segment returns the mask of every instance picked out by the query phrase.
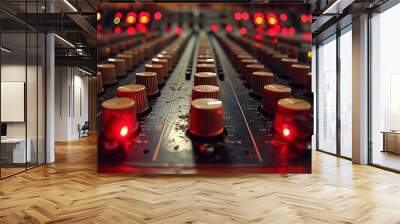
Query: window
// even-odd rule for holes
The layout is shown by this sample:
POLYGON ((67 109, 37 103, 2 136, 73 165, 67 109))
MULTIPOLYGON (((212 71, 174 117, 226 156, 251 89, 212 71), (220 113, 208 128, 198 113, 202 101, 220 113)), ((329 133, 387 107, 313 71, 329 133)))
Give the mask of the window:
POLYGON ((382 166, 400 171, 400 102, 399 98, 400 92, 400 64, 398 58, 398 52, 400 52, 400 45, 397 43, 400 37, 400 33, 397 28, 400 20, 400 4, 399 4, 379 14, 375 14, 371 19, 371 80, 370 114, 371 126, 370 135, 372 143, 371 154, 371 162, 376 165, 382 166))
POLYGON ((336 64, 336 37, 335 35, 319 45, 318 52, 318 73, 317 84, 318 88, 317 93, 318 106, 317 110, 318 116, 318 135, 317 140, 318 142, 317 149, 332 153, 336 153, 337 144, 336 109, 336 97, 337 93, 336 86, 337 79, 336 64))
POLYGON ((351 25, 343 30, 339 40, 340 50, 340 102, 340 154, 345 157, 352 158, 352 38, 351 25))

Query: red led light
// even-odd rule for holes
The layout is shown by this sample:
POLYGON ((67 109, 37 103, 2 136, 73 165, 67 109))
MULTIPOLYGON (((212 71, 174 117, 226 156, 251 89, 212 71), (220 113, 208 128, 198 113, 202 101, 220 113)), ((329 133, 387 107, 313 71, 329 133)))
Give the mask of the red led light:
POLYGON ((118 26, 114 28, 114 33, 116 34, 120 34, 121 32, 122 31, 120 26, 118 26))
POLYGON ((308 15, 307 18, 308 22, 311 23, 312 23, 312 15, 308 15))
POLYGON ((114 17, 117 18, 121 19, 122 17, 122 13, 120 12, 116 12, 114 17))
POLYGON ((217 32, 219 28, 218 25, 214 24, 213 23, 210 27, 210 30, 213 32, 217 32))
POLYGON ((239 12, 235 12, 234 15, 234 19, 238 21, 239 20, 241 20, 242 16, 243 15, 239 12))
POLYGON ((133 35, 136 34, 136 29, 133 27, 128 27, 126 31, 129 35, 133 35))
POLYGON ((136 22, 136 13, 133 12, 129 12, 127 15, 126 20, 125 20, 127 24, 132 24, 136 22))
POLYGON ((287 21, 288 17, 287 18, 287 14, 283 13, 281 13, 279 17, 281 21, 285 21, 283 22, 287 21))
POLYGON ((246 27, 242 27, 239 29, 239 33, 243 35, 247 33, 247 28, 246 27))
POLYGON ((176 27, 175 29, 175 33, 179 35, 180 34, 181 34, 183 30, 182 29, 181 27, 176 27))
POLYGON ((296 31, 293 27, 289 27, 288 30, 288 34, 292 36, 294 36, 296 32, 296 31))
POLYGON ((225 26, 225 31, 228 32, 232 32, 233 28, 232 25, 228 24, 225 26))
POLYGON ((162 13, 160 12, 155 12, 154 15, 154 19, 156 20, 160 20, 162 17, 162 13))
POLYGON ((127 136, 127 135, 129 131, 129 130, 128 126, 124 125, 124 127, 123 125, 120 131, 120 136, 123 137, 127 136))
POLYGON ((246 20, 246 22, 249 18, 249 13, 245 12, 244 11, 241 15, 242 20, 246 20))
POLYGON ((142 33, 146 33, 147 31, 147 27, 144 25, 140 23, 136 25, 136 30, 137 30, 142 33))
POLYGON ((140 12, 139 17, 139 22, 143 24, 148 24, 150 21, 150 14, 147 12, 140 12))
POLYGON ((300 18, 303 23, 306 23, 308 19, 307 16, 308 15, 302 14, 300 18))
POLYGON ((97 24, 97 32, 101 32, 102 28, 102 25, 101 24, 97 24))
POLYGON ((291 129, 285 128, 284 128, 282 132, 283 136, 288 137, 289 137, 291 133, 290 130, 291 129))
POLYGON ((253 17, 253 21, 256 25, 260 25, 264 24, 265 21, 264 16, 262 13, 255 13, 253 17))

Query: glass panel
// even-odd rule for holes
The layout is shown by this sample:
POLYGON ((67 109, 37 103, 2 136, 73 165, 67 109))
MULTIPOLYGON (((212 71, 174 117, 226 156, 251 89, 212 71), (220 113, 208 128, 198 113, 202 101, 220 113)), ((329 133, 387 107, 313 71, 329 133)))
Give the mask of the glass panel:
POLYGON ((341 155, 347 157, 352 158, 352 34, 351 30, 341 35, 340 40, 340 120, 341 134, 340 138, 341 146, 341 155))
POLYGON ((334 35, 331 40, 324 43, 319 46, 318 51, 318 103, 318 149, 332 153, 336 153, 336 83, 336 39, 334 35))
POLYGON ((10 33, 1 33, 1 43, 2 47, 7 49, 7 51, 1 50, 1 115, 2 129, 1 150, 2 164, 3 162, 2 177, 4 177, 25 170, 26 161, 30 162, 31 158, 30 141, 27 145, 26 136, 25 101, 26 81, 27 68, 26 63, 26 33, 22 32, 18 33, 14 32, 10 33), (28 150, 26 150, 26 146, 28 146, 28 150))
POLYGON ((380 14, 374 15, 371 20, 372 32, 372 42, 371 55, 372 63, 371 86, 372 90, 371 103, 371 115, 372 159, 372 163, 393 169, 400 170, 400 101, 398 97, 400 94, 400 64, 398 60, 398 52, 400 52, 400 46, 398 42, 400 34, 396 28, 400 19, 400 5, 397 5, 392 8, 380 14))

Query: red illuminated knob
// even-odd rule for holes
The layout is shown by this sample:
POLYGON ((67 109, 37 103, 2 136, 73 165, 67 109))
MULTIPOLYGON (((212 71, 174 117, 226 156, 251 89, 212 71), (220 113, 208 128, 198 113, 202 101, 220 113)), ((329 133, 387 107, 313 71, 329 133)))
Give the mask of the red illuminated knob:
POLYGON ((248 64, 250 65, 246 65, 246 73, 245 71, 246 84, 251 85, 251 75, 255 72, 260 71, 264 71, 265 69, 264 65, 260 64, 248 64))
POLYGON ((199 72, 201 73, 196 73, 194 76, 194 86, 201 85, 211 85, 218 86, 218 83, 216 73, 208 72, 199 72))
POLYGON ((198 86, 194 86, 192 90, 192 100, 194 100, 200 98, 207 98, 220 99, 220 93, 219 88, 218 86, 210 85, 196 85, 198 86))
POLYGON ((126 75, 126 69, 125 60, 120 58, 111 58, 107 60, 109 61, 107 62, 109 62, 115 65, 116 69, 116 73, 117 77, 122 77, 126 75))
POLYGON ((132 64, 134 63, 133 56, 130 54, 118 54, 117 57, 118 58, 124 59, 125 60, 126 70, 128 71, 132 70, 134 65, 132 64))
POLYGON ((194 135, 204 137, 210 137, 219 135, 223 133, 224 129, 224 111, 222 103, 220 100, 205 98, 201 98, 192 101, 191 106, 190 112, 189 127, 189 132, 194 135))
POLYGON ((128 54, 132 56, 132 60, 133 66, 135 66, 139 65, 139 52, 135 50, 128 50, 124 52, 124 54, 128 54))
POLYGON ((136 84, 129 84, 131 85, 126 85, 118 87, 117 90, 116 95, 119 97, 126 97, 131 99, 135 101, 137 106, 137 113, 142 113, 148 110, 148 105, 147 100, 146 89, 144 85, 136 84))
POLYGON ((155 72, 157 75, 157 79, 158 85, 161 85, 165 83, 164 76, 164 70, 162 65, 158 64, 146 64, 145 67, 145 71, 148 72, 155 72))
POLYGON ((111 85, 117 83, 115 65, 113 64, 99 64, 98 66, 97 64, 98 71, 101 72, 103 85, 111 85))
POLYGON ((264 92, 264 87, 265 85, 269 85, 273 83, 273 73, 269 72, 261 71, 255 71, 257 72, 253 72, 251 76, 251 93, 257 96, 263 96, 264 92))
POLYGON ((164 70, 163 72, 165 76, 164 75, 164 79, 168 77, 168 60, 165 59, 153 58, 152 61, 153 64, 159 64, 163 66, 163 70, 164 70))
POLYGON ((264 88, 264 100, 262 108, 265 112, 274 113, 276 110, 276 106, 277 102, 281 99, 290 97, 291 95, 291 88, 286 86, 274 84, 270 84, 272 85, 266 85, 264 88))
POLYGON ((274 127, 278 134, 287 140, 295 140, 308 138, 311 134, 311 126, 310 128, 311 120, 311 104, 305 100, 293 98, 285 98, 278 101, 277 105, 277 109, 275 118, 274 127))
POLYGON ((298 60, 293 58, 283 58, 281 59, 280 68, 280 75, 283 77, 289 78, 290 70, 292 65, 298 62, 298 60))
POLYGON ((197 64, 196 71, 197 73, 202 72, 214 72, 216 71, 215 66, 214 64, 197 64))
POLYGON ((312 93, 312 74, 313 73, 309 72, 306 77, 305 92, 308 94, 312 93))
POLYGON ((292 84, 297 85, 305 85, 306 83, 306 79, 307 75, 310 71, 310 67, 309 65, 299 64, 293 64, 290 69, 290 79, 292 84))
POLYGON ((135 101, 129 98, 113 98, 103 102, 102 105, 103 127, 105 139, 109 141, 120 141, 130 137, 138 128, 138 124, 136 114, 136 105, 135 101))
POLYGON ((158 94, 159 91, 158 88, 157 74, 154 72, 143 72, 139 73, 136 73, 136 83, 142 85, 144 85, 146 88, 146 93, 148 96, 152 96, 158 94))

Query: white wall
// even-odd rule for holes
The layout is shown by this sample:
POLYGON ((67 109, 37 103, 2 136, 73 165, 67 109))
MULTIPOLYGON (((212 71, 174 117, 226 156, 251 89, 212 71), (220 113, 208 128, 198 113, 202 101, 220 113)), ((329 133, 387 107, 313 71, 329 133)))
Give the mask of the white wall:
POLYGON ((56 67, 55 100, 55 125, 56 129, 55 136, 55 141, 70 141, 79 137, 78 129, 78 125, 83 125, 88 119, 88 78, 82 75, 85 75, 75 68, 69 67, 56 67))

